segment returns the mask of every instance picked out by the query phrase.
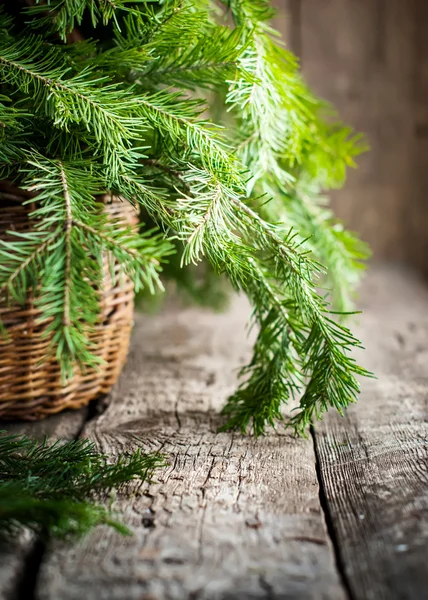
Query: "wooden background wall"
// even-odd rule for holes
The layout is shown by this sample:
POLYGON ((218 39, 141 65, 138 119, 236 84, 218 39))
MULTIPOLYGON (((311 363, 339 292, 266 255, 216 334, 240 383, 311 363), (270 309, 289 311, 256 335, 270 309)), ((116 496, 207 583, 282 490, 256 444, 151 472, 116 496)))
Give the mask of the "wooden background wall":
POLYGON ((350 173, 345 189, 333 193, 333 206, 337 214, 371 244, 376 258, 409 262, 428 271, 428 0, 275 0, 280 13, 275 24, 285 36, 288 47, 300 57, 305 78, 316 92, 336 106, 343 120, 366 134, 372 151, 359 159, 359 169, 350 173))

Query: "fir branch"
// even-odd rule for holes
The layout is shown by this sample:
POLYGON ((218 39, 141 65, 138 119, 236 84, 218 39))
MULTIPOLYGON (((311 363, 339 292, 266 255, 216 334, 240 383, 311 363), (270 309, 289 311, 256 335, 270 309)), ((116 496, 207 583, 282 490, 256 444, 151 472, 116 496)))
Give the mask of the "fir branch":
POLYGON ((53 333, 52 345, 67 377, 71 377, 77 364, 82 367, 95 366, 100 360, 91 350, 88 335, 97 321, 99 313, 99 290, 103 273, 103 251, 110 251, 121 266, 118 276, 125 272, 133 279, 136 290, 146 286, 153 292, 156 286, 162 287, 159 277, 161 263, 172 250, 171 244, 165 240, 164 236, 151 230, 140 234, 124 224, 109 220, 95 199, 103 182, 95 173, 87 161, 67 163, 63 161, 51 161, 39 155, 33 155, 26 170, 26 180, 31 184, 28 189, 37 192, 37 208, 32 215, 37 228, 46 235, 50 236, 50 253, 39 272, 39 289, 35 302, 45 316, 51 320, 47 330, 53 333))
POLYGON ((333 112, 313 95, 302 81, 298 69, 298 63, 292 54, 273 44, 277 34, 266 25, 262 1, 259 6, 244 0, 238 0, 229 3, 236 23, 243 29, 244 39, 249 40, 246 52, 241 59, 243 69, 254 74, 254 81, 248 82, 239 77, 230 85, 227 101, 236 113, 241 140, 237 146, 237 154, 253 175, 248 182, 248 191, 274 198, 273 202, 266 202, 259 211, 270 222, 284 222, 300 231, 302 241, 328 269, 322 281, 331 287, 335 307, 345 311, 352 308, 351 294, 362 273, 361 259, 367 257, 367 250, 348 232, 339 233, 337 224, 324 212, 317 210, 317 199, 320 189, 339 186, 343 183, 347 167, 354 165, 354 157, 364 149, 360 136, 353 135, 351 130, 328 118, 333 112), (312 190, 309 210, 306 202, 308 181, 312 190))
POLYGON ((49 444, 46 439, 42 442, 33 441, 25 436, 13 435, 1 435, 0 440, 0 533, 16 534, 24 527, 29 527, 39 533, 68 538, 83 535, 98 524, 106 524, 114 527, 122 533, 129 533, 128 529, 116 521, 105 507, 95 502, 96 495, 105 494, 123 484, 137 479, 150 480, 155 470, 166 465, 161 454, 143 454, 140 450, 128 455, 122 455, 113 463, 109 465, 107 457, 97 452, 95 445, 88 440, 79 440, 49 444))
POLYGON ((0 167, 18 183, 38 192, 33 234, 16 235, 0 246, 7 265, 1 280, 11 297, 22 300, 30 286, 41 290, 37 302, 45 318, 50 320, 57 354, 67 373, 77 364, 92 364, 86 336, 97 319, 99 304, 95 289, 101 285, 102 252, 114 257, 137 284, 153 291, 159 284, 160 261, 181 243, 181 269, 207 259, 212 273, 226 274, 234 287, 247 293, 254 307, 253 323, 258 329, 253 358, 242 374, 242 385, 228 403, 229 426, 244 429, 252 425, 256 435, 282 417, 282 405, 307 386, 291 424, 300 432, 313 416, 319 416, 330 406, 342 410, 358 393, 357 375, 367 375, 348 355, 359 343, 349 331, 332 319, 328 302, 318 293, 317 286, 334 283, 337 303, 342 308, 358 278, 365 249, 348 232, 341 230, 318 199, 323 188, 339 185, 361 147, 358 136, 326 116, 326 108, 301 81, 296 58, 276 44, 276 34, 267 23, 272 14, 269 0, 224 0, 223 4, 231 13, 236 28, 220 27, 215 22, 227 22, 217 4, 203 0, 167 0, 133 6, 121 0, 72 0, 52 0, 31 10, 31 26, 42 26, 40 37, 12 30, 12 22, 0 10, 0 75, 3 81, 2 93, 17 100, 17 113, 0 97, 0 167), (164 233, 147 226, 138 234, 106 220, 94 197, 107 189, 141 206, 164 233), (63 35, 80 21, 90 29, 96 27, 101 39, 64 47, 46 34, 47 18, 63 35), (212 121, 205 116, 207 95, 201 88, 214 87, 230 113, 212 121))
MULTIPOLYGON (((173 84, 192 89, 199 87, 209 87, 223 85, 226 80, 235 78, 240 67, 239 58, 243 53, 242 35, 239 29, 231 30, 227 27, 210 26, 207 31, 201 30, 201 19, 197 13, 193 17, 198 28, 195 32, 195 39, 183 45, 181 34, 176 38, 181 41, 175 52, 170 43, 163 48, 159 48, 159 38, 147 46, 147 52, 152 55, 152 60, 143 76, 157 83, 173 84)), ((240 76, 245 77, 245 73, 243 70, 240 76)))
MULTIPOLYGON (((347 355, 350 349, 359 346, 359 341, 344 327, 331 320, 327 303, 317 292, 313 278, 323 271, 322 267, 308 257, 306 251, 300 251, 295 242, 296 234, 291 231, 285 236, 279 228, 266 222, 234 193, 217 180, 214 184, 209 175, 198 172, 199 185, 195 187, 191 197, 183 196, 179 200, 177 217, 171 222, 186 246, 183 255, 184 262, 197 262, 205 253, 218 270, 224 269, 238 288, 243 289, 253 300, 261 329, 259 345, 252 362, 243 374, 252 374, 248 382, 229 401, 225 412, 231 416, 226 427, 246 429, 251 415, 256 435, 264 432, 265 423, 279 417, 279 405, 300 389, 295 383, 296 376, 309 379, 308 387, 300 402, 300 412, 289 421, 301 434, 314 413, 319 417, 330 405, 340 410, 356 399, 359 387, 355 375, 370 376, 369 372, 359 366, 347 355), (289 339, 290 323, 292 323, 294 360, 288 353, 281 362, 281 339, 289 339), (188 209, 194 198, 199 198, 199 206, 189 218, 188 209), (256 230, 258 234, 248 246, 250 232, 256 230), (273 318, 277 340, 269 332, 273 318), (265 372, 264 387, 260 388, 261 372, 265 372), (286 291, 280 291, 279 284, 286 285, 286 291), (284 365, 289 365, 285 380, 284 365), (286 386, 291 386, 290 392, 285 393, 286 386), (269 317, 264 317, 267 306, 269 317), (275 282, 275 292, 270 281, 275 282), (270 418, 265 417, 270 409, 270 418)), ((195 183, 196 173, 184 175, 184 181, 195 183)))
POLYGON ((105 25, 112 19, 116 20, 116 11, 133 11, 128 5, 138 3, 138 0, 105 0, 48 0, 47 2, 39 3, 27 7, 27 13, 32 16, 37 17, 32 23, 33 26, 44 27, 48 26, 52 30, 59 33, 64 42, 67 38, 67 35, 73 31, 76 27, 80 26, 86 14, 89 13, 92 25, 95 29, 100 21, 105 25))
POLYGON ((11 104, 11 98, 0 94, 0 179, 6 179, 13 167, 13 164, 22 158, 24 154, 24 144, 26 130, 29 126, 28 119, 29 115, 28 112, 11 104))
POLYGON ((321 274, 321 282, 326 289, 330 290, 332 303, 334 310, 346 313, 353 309, 354 291, 365 268, 364 262, 370 255, 367 245, 360 241, 355 234, 345 229, 341 222, 334 218, 332 212, 328 207, 327 199, 319 194, 318 190, 311 182, 300 180, 298 186, 291 193, 284 189, 278 189, 271 185, 265 187, 267 193, 273 198, 267 207, 261 207, 260 213, 264 216, 278 222, 282 220, 287 225, 299 233, 299 238, 315 259, 327 267, 326 273, 321 274))
POLYGON ((206 9, 195 12, 194 4, 173 0, 155 10, 153 6, 145 4, 138 12, 133 11, 126 15, 121 26, 116 26, 114 32, 114 46, 99 54, 96 58, 98 64, 112 68, 117 72, 126 72, 127 76, 137 74, 146 74, 154 64, 169 56, 177 55, 181 50, 191 47, 202 33, 206 32, 207 26, 213 27, 206 9))
POLYGON ((232 181, 238 185, 243 182, 239 174, 239 165, 225 141, 220 135, 220 128, 209 122, 196 120, 204 108, 200 101, 194 101, 184 98, 180 93, 168 94, 160 91, 156 94, 139 97, 138 102, 143 114, 152 127, 160 130, 164 136, 170 137, 173 142, 184 142, 187 147, 197 154, 205 169, 215 176, 220 173, 228 181, 232 181))
POLYGON ((247 28, 265 26, 265 23, 274 17, 275 11, 272 6, 270 0, 221 0, 221 2, 229 8, 235 21, 239 23, 244 22, 247 28))
POLYGON ((17 536, 24 527, 32 530, 40 535, 68 540, 82 537, 98 525, 109 525, 123 535, 130 535, 130 530, 112 517, 103 506, 85 502, 78 502, 68 499, 38 499, 30 495, 20 485, 6 484, 0 484, 0 543, 3 538, 10 540, 10 536, 17 536))
POLYGON ((75 225, 89 234, 103 247, 110 251, 122 266, 122 270, 133 280, 136 292, 147 287, 153 295, 157 287, 160 291, 164 289, 159 275, 162 270, 162 262, 175 251, 173 245, 166 239, 164 235, 155 229, 144 231, 137 236, 128 228, 122 226, 119 230, 115 229, 114 224, 107 224, 102 231, 79 221, 74 221, 75 225))
POLYGON ((11 99, 6 96, 0 94, 0 128, 5 129, 9 127, 11 128, 15 128, 19 127, 19 117, 26 114, 21 110, 19 110, 13 106, 9 106, 11 99))
POLYGON ((207 205, 207 208, 200 221, 193 230, 186 242, 186 244, 182 259, 183 263, 190 262, 197 264, 199 258, 203 251, 203 240, 206 233, 206 229, 209 225, 213 215, 222 197, 222 190, 219 182, 217 182, 214 192, 207 205))
POLYGON ((50 245, 50 250, 39 273, 39 280, 35 303, 49 322, 47 333, 53 333, 50 351, 55 353, 62 367, 65 378, 71 377, 76 366, 96 366, 101 360, 91 351, 88 335, 98 318, 99 310, 98 292, 94 284, 99 284, 102 276, 102 265, 99 255, 99 250, 83 245, 73 227, 74 216, 80 216, 84 219, 91 218, 96 222, 100 212, 94 199, 98 189, 99 182, 88 174, 83 165, 69 165, 62 161, 51 161, 34 154, 26 170, 27 181, 32 184, 27 188, 37 193, 37 208, 32 214, 37 229, 47 234, 55 232, 56 242, 50 245), (81 181, 85 182, 86 190, 81 188, 81 181))
POLYGON ((68 328, 71 324, 70 315, 70 296, 71 262, 72 258, 71 243, 71 233, 73 224, 71 202, 67 180, 62 164, 59 163, 60 174, 64 197, 66 218, 65 219, 65 247, 66 255, 65 259, 64 286, 64 303, 63 326, 68 328))
MULTIPOLYGON (((33 272, 31 276, 28 270, 31 264, 39 260, 46 252, 50 244, 54 242, 59 232, 57 232, 45 239, 40 240, 41 235, 27 234, 18 234, 9 231, 10 235, 15 235, 17 239, 13 242, 7 242, 0 239, 0 257, 4 266, 3 271, 3 278, 0 279, 0 296, 8 298, 11 296, 19 303, 24 303, 29 290, 37 279, 37 275, 33 272)), ((44 232, 42 236, 44 239, 44 232)))
POLYGON ((136 104, 134 98, 114 84, 108 84, 109 77, 97 77, 88 67, 77 75, 67 78, 63 77, 70 70, 57 48, 44 46, 44 40, 40 37, 34 36, 13 40, 6 34, 0 45, 0 73, 6 82, 21 90, 26 96, 31 92, 34 112, 43 111, 46 116, 53 119, 53 125, 68 132, 73 124, 83 125, 85 129, 79 133, 88 142, 95 143, 96 152, 103 151, 105 163, 114 176, 130 149, 133 141, 139 138, 144 130, 144 122, 136 113, 136 104))

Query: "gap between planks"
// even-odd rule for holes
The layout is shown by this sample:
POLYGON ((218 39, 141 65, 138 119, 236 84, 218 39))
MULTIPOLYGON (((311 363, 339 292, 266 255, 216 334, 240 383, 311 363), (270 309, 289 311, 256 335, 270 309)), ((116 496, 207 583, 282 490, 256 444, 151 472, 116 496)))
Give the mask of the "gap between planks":
POLYGON ((158 318, 139 317, 130 359, 106 413, 89 423, 83 433, 92 437, 104 451, 116 453, 136 446, 142 437, 146 449, 161 449, 168 454, 171 464, 151 486, 131 486, 119 494, 115 505, 135 532, 134 538, 120 538, 103 527, 74 547, 56 545, 43 564, 36 597, 44 600, 79 598, 171 598, 227 599, 239 598, 345 598, 365 599, 422 598, 428 583, 425 571, 427 524, 426 367, 428 355, 427 288, 411 274, 386 268, 372 270, 363 288, 362 302, 365 313, 358 331, 369 348, 363 357, 365 364, 375 370, 380 380, 364 382, 361 400, 342 420, 331 413, 313 432, 327 518, 337 554, 337 571, 319 500, 313 450, 309 442, 275 434, 258 441, 231 434, 215 435, 218 408, 235 384, 233 369, 245 361, 250 347, 242 335, 248 308, 238 302, 227 315, 213 315, 199 310, 171 311, 158 318))
POLYGON ((371 270, 362 289, 360 304, 363 311, 357 331, 368 349, 357 358, 375 372, 378 379, 362 381, 362 392, 358 403, 350 407, 342 420, 335 412, 330 414, 315 428, 315 441, 322 488, 325 495, 339 560, 352 597, 358 600, 419 600, 427 596, 428 574, 426 567, 428 549, 428 285, 409 270, 385 267, 371 270))
MULTIPOLYGON (((0 543, 0 600, 33 600, 38 575, 45 551, 45 544, 28 531, 26 531, 11 543, 0 543)), ((91 409, 86 408, 76 411, 55 415, 45 420, 34 422, 13 422, 0 423, 0 430, 5 430, 11 434, 24 434, 37 439, 49 438, 69 440, 77 438, 82 430, 86 421, 92 416, 91 409)))

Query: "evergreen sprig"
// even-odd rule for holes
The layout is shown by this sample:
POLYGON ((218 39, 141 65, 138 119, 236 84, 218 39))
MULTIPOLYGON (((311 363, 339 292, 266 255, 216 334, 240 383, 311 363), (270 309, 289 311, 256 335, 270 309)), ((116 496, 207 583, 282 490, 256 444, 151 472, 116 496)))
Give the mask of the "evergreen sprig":
POLYGON ((76 26, 80 26, 87 15, 90 19, 92 26, 96 27, 100 22, 106 26, 111 19, 115 20, 118 9, 126 11, 132 10, 128 5, 138 3, 138 0, 48 0, 45 2, 37 2, 32 6, 26 7, 26 13, 40 17, 34 21, 34 26, 45 27, 59 33, 63 41, 67 40, 67 34, 70 34, 76 26))
POLYGON ((82 439, 66 442, 58 442, 51 444, 46 440, 39 442, 20 435, 7 435, 0 431, 0 509, 0 533, 16 534, 23 527, 28 527, 41 534, 62 537, 82 535, 98 524, 109 524, 122 533, 129 533, 128 529, 116 520, 104 506, 96 502, 96 497, 135 479, 150 480, 155 469, 164 466, 164 458, 158 454, 144 454, 139 450, 128 455, 122 455, 114 462, 109 462, 106 456, 97 452, 95 445, 88 440, 82 439))
POLYGON ((259 330, 251 363, 241 371, 242 384, 226 405, 227 427, 263 433, 266 426, 282 418, 282 405, 300 394, 300 409, 287 423, 299 432, 331 406, 341 411, 358 395, 357 375, 369 375, 349 357, 359 342, 333 315, 326 295, 331 295, 334 310, 349 311, 353 287, 358 281, 367 249, 335 219, 323 203, 322 190, 340 185, 363 145, 350 129, 337 122, 331 110, 312 94, 300 76, 297 59, 281 46, 269 23, 273 13, 269 0, 223 0, 223 8, 209 0, 162 0, 150 2, 107 2, 100 0, 49 0, 25 10, 25 23, 3 11, 0 15, 0 73, 1 171, 35 194, 34 231, 0 243, 1 258, 6 267, 0 278, 0 293, 22 303, 30 287, 40 289, 37 300, 54 333, 54 349, 68 376, 76 365, 95 364, 87 336, 99 313, 95 288, 102 275, 102 252, 113 255, 137 284, 151 290, 160 287, 161 262, 177 249, 179 256, 168 269, 168 276, 182 281, 182 270, 193 277, 194 265, 206 260, 209 272, 227 276, 235 288, 246 293, 254 306, 253 323, 259 330), (140 208, 148 224, 137 234, 105 219, 96 198, 107 191, 126 198, 140 208), (90 39, 64 44, 76 26, 90 39))

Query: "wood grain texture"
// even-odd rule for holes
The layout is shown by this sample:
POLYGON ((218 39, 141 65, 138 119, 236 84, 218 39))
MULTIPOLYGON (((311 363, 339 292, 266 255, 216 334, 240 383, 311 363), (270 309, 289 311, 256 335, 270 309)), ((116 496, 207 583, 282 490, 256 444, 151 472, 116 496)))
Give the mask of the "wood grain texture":
POLYGON ((410 156, 413 138, 411 93, 412 59, 412 11, 408 3, 398 0, 301 0, 301 45, 303 73, 309 83, 319 95, 333 103, 343 120, 366 135, 370 151, 358 159, 358 169, 350 171, 346 188, 331 194, 334 212, 370 243, 376 256, 402 260, 407 256, 405 212, 413 208, 408 198, 412 166, 410 156))
POLYGON ((236 384, 235 369, 248 357, 249 343, 245 337, 244 324, 250 312, 247 304, 239 299, 225 315, 216 315, 197 309, 169 310, 154 318, 138 316, 129 361, 106 412, 83 432, 95 439, 102 450, 114 454, 140 446, 148 450, 160 450, 167 455, 170 465, 156 476, 157 482, 150 485, 131 485, 119 494, 114 504, 134 533, 133 537, 123 539, 107 528, 100 528, 75 547, 56 547, 42 567, 37 596, 42 600, 103 599, 107 600, 202 599, 206 600, 263 598, 332 600, 344 598, 320 506, 312 442, 278 433, 257 441, 234 434, 215 434, 220 422, 217 411, 236 384))
POLYGON ((20 538, 10 542, 2 541, 0 544, 0 600, 15 600, 18 587, 22 576, 25 563, 34 543, 34 539, 29 533, 25 533, 20 538))
POLYGON ((378 379, 364 382, 362 395, 358 403, 348 410, 344 420, 332 413, 316 429, 316 443, 322 481, 342 564, 354 599, 359 600, 387 600, 396 599, 419 600, 425 597, 428 589, 428 573, 426 567, 428 546, 428 287, 411 273, 392 270, 373 270, 364 286, 362 302, 364 312, 359 331, 367 347, 363 361, 376 372, 378 379))
POLYGON ((71 440, 79 433, 87 418, 88 410, 86 407, 81 409, 73 411, 65 411, 41 420, 32 422, 12 421, 0 422, 0 430, 3 430, 10 434, 24 434, 36 439, 41 440, 46 437, 56 439, 71 440))
MULTIPOLYGON (((291 599, 418 600, 424 597, 428 584, 426 558, 428 551, 428 374, 428 287, 410 272, 386 268, 372 270, 363 287, 361 305, 364 311, 357 329, 368 350, 358 358, 377 373, 378 380, 364 381, 360 401, 341 419, 331 412, 315 430, 316 458, 310 441, 297 440, 279 432, 257 441, 234 434, 216 434, 219 407, 235 385, 235 369, 248 358, 250 342, 245 340, 244 327, 249 307, 239 299, 225 315, 216 315, 200 310, 170 308, 157 317, 138 316, 130 359, 105 413, 91 421, 84 430, 106 453, 117 454, 140 446, 149 450, 162 449, 170 463, 151 484, 127 486, 111 500, 135 534, 126 539, 101 526, 82 542, 71 546, 55 544, 43 562, 37 586, 36 600, 196 599, 205 600, 260 598, 291 599), (315 466, 317 459, 322 486, 322 496, 346 588, 341 585, 319 500, 315 466)), ((24 538, 0 567, 0 580, 5 591, 0 600, 11 600, 31 543, 24 538)), ((66 416, 55 418, 57 435, 66 436, 66 416)), ((44 429, 48 421, 34 426, 44 429)))
MULTIPOLYGON (((18 588, 21 586, 29 558, 34 550, 35 546, 35 538, 29 532, 25 532, 16 540, 11 543, 0 542, 0 600, 15 600, 18 588)), ((5 430, 9 433, 18 434, 25 434, 37 439, 42 439, 46 436, 56 439, 74 439, 81 429, 86 419, 87 408, 72 412, 67 412, 60 415, 55 415, 45 420, 32 423, 12 422, 0 423, 0 430, 5 430)))
POLYGON ((289 46, 301 59, 304 77, 315 92, 332 103, 344 121, 365 134, 371 150, 358 159, 358 169, 350 171, 345 188, 331 193, 334 212, 372 246, 376 259, 403 260, 428 271, 428 242, 427 229, 428 205, 426 198, 428 163, 427 141, 428 137, 428 45, 427 40, 428 12, 426 0, 276 0, 276 4, 284 16, 277 19, 277 27, 282 31, 289 46))
POLYGON ((428 232, 426 215, 428 208, 427 196, 428 180, 428 34, 428 4, 423 0, 414 0, 416 3, 414 17, 415 29, 413 39, 413 44, 415 60, 414 76, 412 82, 414 144, 413 142, 411 159, 413 164, 412 183, 412 192, 409 200, 413 208, 408 214, 409 223, 408 228, 409 232, 418 231, 424 227, 424 235, 410 235, 408 241, 410 246, 411 258, 415 265, 428 271, 428 232))

